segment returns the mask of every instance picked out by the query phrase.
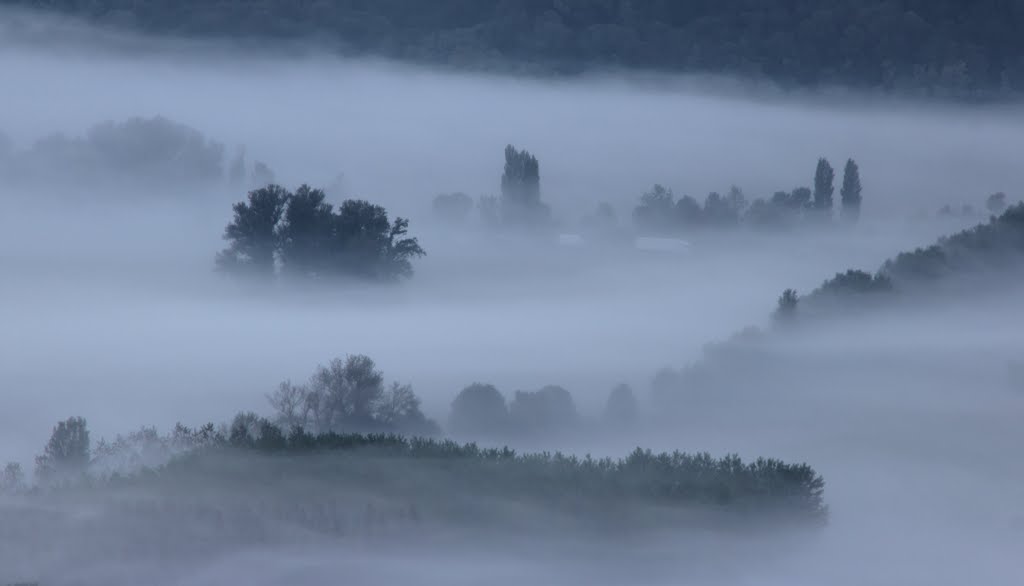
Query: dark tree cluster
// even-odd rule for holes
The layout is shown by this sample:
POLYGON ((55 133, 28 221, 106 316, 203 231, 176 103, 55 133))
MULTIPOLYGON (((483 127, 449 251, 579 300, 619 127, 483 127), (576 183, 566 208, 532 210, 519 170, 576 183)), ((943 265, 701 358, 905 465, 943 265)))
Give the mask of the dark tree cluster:
MULTIPOLYGON (((785 229, 804 223, 811 224, 831 221, 833 217, 835 182, 835 172, 827 160, 823 158, 818 161, 815 172, 813 188, 803 187, 777 192, 769 199, 758 198, 749 204, 742 190, 733 186, 725 197, 715 191, 708 195, 702 203, 688 195, 677 199, 671 189, 658 184, 641 196, 639 205, 633 210, 633 222, 641 234, 665 236, 684 234, 700 228, 724 228, 745 225, 752 228, 785 229)), ((862 198, 860 174, 858 165, 851 159, 846 162, 840 194, 840 217, 844 222, 853 223, 859 219, 862 198)))
MULTIPOLYGON (((515 391, 510 402, 493 384, 474 383, 461 390, 452 402, 448 422, 448 431, 463 437, 477 437, 501 438, 514 437, 539 437, 579 430, 583 422, 570 392, 564 388, 556 385, 548 385, 536 391, 515 391)), ((629 427, 637 421, 639 407, 632 390, 628 385, 621 384, 612 389, 606 404, 603 424, 619 428, 629 427)))
POLYGON ((623 459, 566 456, 559 453, 519 454, 508 448, 483 449, 474 444, 386 434, 311 433, 299 427, 288 431, 264 419, 239 414, 226 432, 214 430, 212 423, 194 431, 179 425, 176 435, 193 435, 194 447, 162 464, 131 473, 92 479, 93 491, 152 488, 180 486, 180 482, 199 483, 208 491, 219 489, 229 492, 246 486, 245 495, 268 486, 299 485, 307 487, 328 485, 335 494, 354 489, 411 503, 424 513, 441 514, 452 507, 471 507, 482 495, 490 499, 509 499, 580 515, 586 519, 638 505, 659 505, 669 514, 686 512, 669 523, 693 523, 694 506, 709 514, 769 515, 787 522, 822 524, 829 513, 823 499, 824 481, 810 466, 762 458, 745 463, 733 454, 716 460, 707 453, 689 454, 678 452, 657 454, 639 448, 623 459), (266 459, 263 455, 289 455, 266 459))
POLYGON ((277 273, 278 264, 283 274, 308 278, 342 277, 389 281, 413 275, 411 260, 425 254, 415 238, 407 237, 409 220, 399 217, 390 222, 385 208, 362 200, 346 200, 335 210, 322 190, 303 185, 293 193, 280 186, 272 184, 249 192, 247 200, 233 205, 234 218, 226 227, 224 237, 230 245, 216 256, 216 264, 219 269, 231 273, 270 277, 277 273))
POLYGON ((6 0, 6 4, 39 8, 145 32, 189 36, 282 40, 316 37, 349 54, 370 54, 471 68, 493 68, 540 73, 573 73, 596 68, 636 68, 678 72, 726 74, 774 82, 784 86, 820 87, 839 85, 945 97, 980 98, 1020 93, 1024 88, 1024 42, 1018 32, 1024 27, 1024 10, 1018 2, 998 0, 764 0, 671 1, 595 0, 510 2, 503 0, 437 0, 427 3, 404 0, 305 2, 266 0, 258 4, 233 0, 140 0, 126 3, 120 0, 6 0))
MULTIPOLYGON (((385 387, 383 374, 377 369, 373 360, 365 355, 355 355, 340 359, 334 359, 327 366, 319 365, 306 384, 296 385, 287 380, 268 398, 275 412, 275 424, 286 430, 301 428, 311 433, 396 432, 419 436, 433 436, 440 432, 438 425, 423 414, 420 408, 420 400, 409 385, 395 382, 385 387)), ((241 426, 250 431, 256 431, 261 424, 254 414, 235 420, 231 431, 241 426)))

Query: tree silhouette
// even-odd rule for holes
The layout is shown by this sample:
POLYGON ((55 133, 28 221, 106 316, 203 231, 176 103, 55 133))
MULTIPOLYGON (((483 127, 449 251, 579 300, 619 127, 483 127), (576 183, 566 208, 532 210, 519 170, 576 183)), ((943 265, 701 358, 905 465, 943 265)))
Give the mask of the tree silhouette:
POLYGON ((605 409, 605 421, 614 425, 630 425, 636 422, 638 414, 638 403, 631 387, 626 384, 618 384, 611 392, 608 398, 605 409))
POLYGON ((511 145, 507 145, 504 152, 505 159, 504 170, 501 180, 501 209, 502 219, 506 224, 520 226, 534 226, 547 219, 548 208, 541 200, 539 166, 537 159, 526 150, 518 150, 511 145))
POLYGON ((332 206, 326 202, 326 196, 324 190, 311 188, 303 183, 289 198, 282 223, 277 229, 281 258, 284 269, 291 273, 306 276, 323 275, 329 268, 334 218, 332 206))
POLYGON ((50 438, 41 455, 36 457, 36 477, 42 483, 47 483, 72 478, 87 471, 90 458, 90 436, 85 419, 81 417, 73 417, 58 423, 53 430, 50 438))
POLYGON ((849 159, 845 165, 843 183, 840 191, 841 197, 841 217, 851 223, 858 221, 860 215, 861 199, 861 183, 858 164, 852 159, 849 159))
POLYGON ((223 238, 229 242, 229 247, 217 255, 216 264, 219 269, 234 272, 246 272, 264 276, 273 275, 275 268, 275 251, 277 247, 277 227, 290 194, 283 188, 277 185, 268 186, 248 192, 248 202, 240 202, 233 205, 234 217, 225 229, 223 238))
POLYGON ((834 182, 835 174, 833 169, 825 157, 818 160, 814 181, 813 204, 815 209, 823 214, 826 212, 830 213, 833 206, 834 182))
POLYGON ((509 422, 509 411, 504 397, 492 384, 474 383, 461 390, 452 403, 449 418, 449 428, 455 433, 471 435, 499 435, 507 431, 509 422))
POLYGON ((778 321, 784 323, 792 322, 796 317, 799 300, 797 293, 794 289, 786 289, 778 299, 777 307, 774 314, 774 318, 778 321))

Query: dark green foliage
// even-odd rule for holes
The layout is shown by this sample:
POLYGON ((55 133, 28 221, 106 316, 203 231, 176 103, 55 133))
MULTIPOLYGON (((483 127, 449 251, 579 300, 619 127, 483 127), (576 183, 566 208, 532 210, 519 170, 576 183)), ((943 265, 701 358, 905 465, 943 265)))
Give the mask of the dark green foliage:
POLYGON ((952 273, 987 268, 1005 268, 1020 261, 1020 257, 1024 252, 1024 203, 1018 203, 988 222, 941 239, 934 245, 898 255, 884 264, 880 272, 898 284, 928 281, 944 277, 952 273))
POLYGON ((835 174, 833 169, 829 163, 825 158, 820 158, 817 164, 814 180, 813 203, 813 207, 818 211, 823 213, 827 212, 830 213, 833 205, 834 184, 835 174))
POLYGON ((652 189, 640 196, 640 203, 633 211, 633 220, 638 229, 644 233, 657 234, 669 234, 675 231, 677 227, 675 219, 676 213, 676 204, 672 191, 657 183, 652 189))
POLYGON ((859 219, 862 197, 861 193, 862 189, 859 172, 859 167, 853 159, 849 159, 845 166, 842 186, 840 191, 841 197, 841 215, 843 219, 851 223, 855 222, 859 219))
POLYGON ((504 397, 492 384, 474 383, 461 390, 452 403, 449 418, 449 428, 453 433, 477 437, 501 435, 509 430, 509 411, 504 397))
POLYGON ((578 422, 578 415, 571 394, 564 388, 554 385, 548 385, 537 391, 516 391, 514 397, 509 406, 510 420, 517 432, 526 434, 555 432, 570 429, 578 422))
MULTIPOLYGON (((306 385, 295 385, 286 380, 268 398, 275 411, 276 423, 286 429, 303 428, 314 432, 391 431, 421 435, 436 435, 439 431, 437 424, 426 418, 420 409, 420 401, 409 385, 393 384, 385 389, 384 378, 372 359, 364 355, 352 355, 343 359, 335 359, 325 366, 319 365, 306 385)), ((246 428, 254 433, 250 417, 246 428)))
POLYGON ((705 200, 703 212, 703 219, 706 225, 717 227, 725 227, 734 226, 738 224, 742 210, 738 206, 743 199, 731 199, 723 198, 718 192, 711 192, 705 200))
POLYGON ((607 423, 617 426, 630 426, 636 423, 638 416, 639 408, 637 400, 631 387, 626 384, 618 384, 610 393, 605 407, 604 418, 607 423))
POLYGON ((86 472, 90 461, 90 436, 85 418, 72 417, 57 424, 42 454, 36 457, 36 477, 40 483, 47 484, 74 478, 86 472))
POLYGON ((526 150, 518 150, 511 145, 507 145, 504 152, 505 159, 504 170, 501 180, 501 219, 506 225, 522 227, 540 225, 548 221, 549 209, 541 200, 539 165, 537 159, 526 150))
POLYGON ((799 300, 797 293, 794 289, 786 289, 779 298, 777 303, 777 307, 774 314, 774 318, 778 321, 784 323, 792 322, 796 317, 799 300))
POLYGON ((893 290, 893 285, 890 279, 885 275, 880 273, 873 275, 864 271, 856 270, 849 270, 845 273, 837 273, 834 278, 824 282, 812 295, 839 295, 889 292, 893 290))
POLYGON ((302 184, 293 194, 276 184, 249 192, 249 203, 242 202, 234 205, 235 217, 224 233, 231 245, 217 256, 217 268, 234 273, 253 272, 266 277, 275 274, 275 258, 280 260, 284 274, 309 278, 343 277, 389 281, 412 276, 412 259, 425 254, 415 238, 408 238, 408 220, 399 217, 390 223, 385 208, 362 200, 345 200, 336 213, 323 191, 302 184))
POLYGON ((76 0, 7 0, 8 4, 39 8, 106 22, 116 10, 122 24, 140 32, 209 37, 288 39, 314 37, 326 40, 348 54, 370 54, 447 65, 544 73, 573 73, 589 69, 623 68, 736 75, 774 81, 785 86, 831 86, 837 84, 920 94, 972 98, 1015 93, 1024 89, 1024 41, 1018 31, 1024 28, 1024 12, 1019 3, 1002 0, 862 0, 723 0, 712 2, 597 0, 510 2, 503 0, 436 0, 427 4, 404 0, 309 2, 267 0, 258 4, 225 0, 174 2, 159 0, 80 2, 76 0))
POLYGON ((275 268, 275 252, 278 247, 277 226, 281 218, 290 195, 284 188, 275 185, 268 186, 248 192, 248 202, 239 202, 233 205, 234 217, 225 229, 223 238, 229 242, 229 247, 217 255, 216 262, 218 269, 229 272, 254 274, 266 277, 273 275, 275 268))
POLYGON ((335 221, 331 204, 326 202, 326 196, 323 190, 311 188, 304 184, 289 196, 282 222, 276 228, 280 259, 285 270, 291 273, 304 276, 313 276, 322 275, 331 270, 331 253, 333 249, 333 236, 335 221))
POLYGON ((805 464, 788 464, 774 459, 759 459, 745 464, 736 455, 716 459, 705 453, 693 455, 678 452, 657 454, 639 448, 621 460, 548 454, 519 454, 509 449, 482 449, 478 445, 380 434, 308 434, 300 430, 286 434, 264 423, 261 437, 237 437, 224 442, 218 451, 200 450, 171 462, 154 477, 140 477, 135 483, 174 478, 191 470, 202 471, 202 482, 211 482, 211 476, 226 476, 229 468, 246 478, 242 481, 256 486, 283 476, 285 467, 293 480, 314 475, 337 488, 368 488, 376 493, 415 499, 428 504, 450 491, 460 494, 481 496, 589 511, 593 514, 643 503, 676 508, 702 507, 709 511, 777 515, 789 520, 816 523, 824 522, 828 513, 823 501, 824 480, 805 464), (243 460, 244 452, 287 454, 287 459, 257 461, 243 460), (216 453, 239 461, 239 466, 205 464, 216 453), (444 480, 445 490, 423 493, 421 484, 444 480), (318 455, 331 460, 331 466, 316 466, 302 455, 318 455), (408 482, 411 477, 420 478, 417 483, 408 482), (222 451, 229 447, 243 452, 222 451))

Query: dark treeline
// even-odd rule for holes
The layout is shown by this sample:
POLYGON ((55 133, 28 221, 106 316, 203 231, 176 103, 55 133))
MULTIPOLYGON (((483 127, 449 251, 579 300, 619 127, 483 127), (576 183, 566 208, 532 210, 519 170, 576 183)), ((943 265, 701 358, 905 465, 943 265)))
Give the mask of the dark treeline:
POLYGON ((641 505, 665 506, 685 512, 767 514, 789 521, 824 523, 828 512, 823 500, 824 480, 809 466, 761 458, 745 463, 734 455, 716 459, 707 454, 656 453, 638 448, 623 459, 567 456, 559 453, 520 454, 508 448, 481 448, 474 444, 388 434, 310 433, 297 427, 288 432, 264 418, 251 423, 239 415, 229 427, 209 424, 195 430, 179 425, 169 437, 151 436, 148 441, 163 442, 168 455, 164 460, 128 470, 102 466, 111 449, 109 443, 92 451, 85 421, 75 417, 57 425, 39 461, 34 489, 21 476, 5 480, 5 491, 45 495, 55 490, 83 486, 102 489, 189 486, 223 489, 226 482, 265 488, 286 477, 293 483, 316 482, 337 491, 367 492, 414 504, 421 514, 435 514, 468 498, 523 501, 540 506, 554 506, 569 514, 575 511, 586 516, 641 505), (323 465, 301 456, 326 458, 323 465), (260 458, 280 454, 289 458, 260 458))
MULTIPOLYGON (((943 289, 976 292, 977 276, 1015 274, 1024 262, 1024 202, 1011 206, 987 222, 939 240, 932 245, 901 253, 886 261, 874 272, 852 269, 836 274, 807 295, 801 296, 793 289, 786 289, 779 298, 773 317, 773 328, 766 330, 750 327, 722 342, 706 345, 702 359, 678 370, 664 369, 655 376, 652 384, 655 401, 662 406, 680 407, 684 397, 710 390, 735 390, 757 379, 762 387, 767 381, 809 372, 805 367, 793 367, 774 347, 782 336, 796 328, 811 327, 827 319, 852 317, 900 302, 918 303, 926 296, 939 294, 943 289)), ((1015 365, 1010 365, 1010 374, 1013 379, 1015 365)))
MULTIPOLYGON (((725 196, 715 192, 710 193, 702 203, 689 195, 676 199, 671 189, 657 185, 641 196, 639 205, 633 211, 634 224, 640 233, 652 235, 679 235, 700 228, 725 228, 745 225, 753 228, 776 229, 788 229, 803 224, 819 224, 833 221, 836 172, 825 158, 820 158, 815 169, 813 188, 799 187, 789 191, 778 191, 769 199, 759 198, 750 203, 740 188, 733 186, 725 196)), ((845 223, 853 223, 859 219, 862 201, 862 188, 859 166, 850 158, 845 164, 839 195, 839 216, 845 223)))
POLYGON ((5 0, 4 4, 43 9, 142 32, 179 36, 260 39, 318 39, 354 55, 368 54, 461 67, 506 69, 539 73, 574 73, 597 68, 637 68, 676 72, 726 74, 769 80, 785 86, 841 85, 927 95, 973 98, 1012 94, 1024 90, 1024 42, 1018 32, 1024 25, 1024 6, 1003 0, 724 0, 699 2, 612 0, 532 0, 524 3, 501 0, 394 0, 297 3, 283 0, 269 0, 256 4, 234 0, 171 2, 167 0, 102 0, 86 3, 69 0, 5 0))

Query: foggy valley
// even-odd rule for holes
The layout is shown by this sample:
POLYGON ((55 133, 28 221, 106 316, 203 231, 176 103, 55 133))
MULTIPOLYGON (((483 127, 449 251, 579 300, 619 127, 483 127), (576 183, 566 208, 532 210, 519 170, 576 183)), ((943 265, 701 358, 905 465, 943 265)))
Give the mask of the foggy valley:
POLYGON ((0 7, 0 202, 0 570, 0 584, 650 584, 1014 584, 1024 579, 1019 553, 1024 544, 1023 470, 1015 451, 1024 439, 1024 287, 1023 118, 1019 99, 959 101, 828 81, 825 88, 748 83, 734 72, 591 68, 577 75, 536 75, 397 59, 389 51, 349 57, 314 42, 290 45, 137 31, 0 7))

